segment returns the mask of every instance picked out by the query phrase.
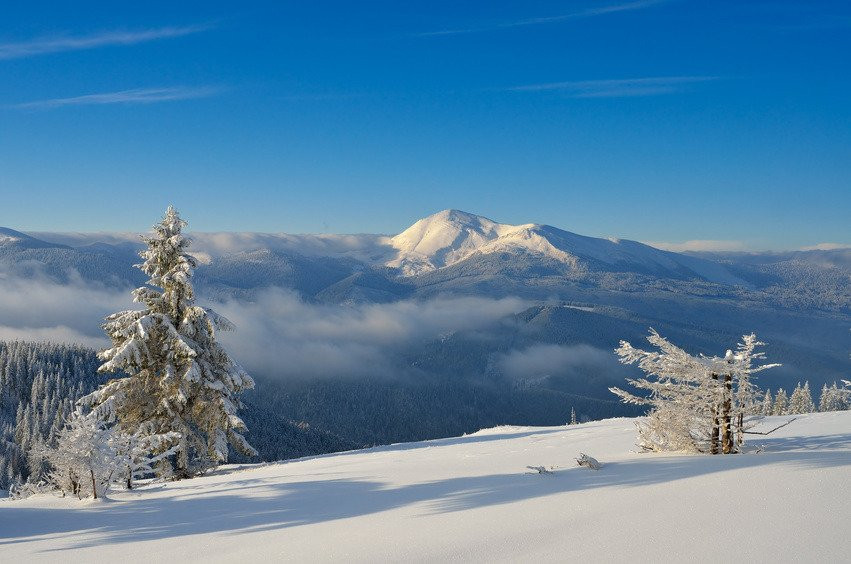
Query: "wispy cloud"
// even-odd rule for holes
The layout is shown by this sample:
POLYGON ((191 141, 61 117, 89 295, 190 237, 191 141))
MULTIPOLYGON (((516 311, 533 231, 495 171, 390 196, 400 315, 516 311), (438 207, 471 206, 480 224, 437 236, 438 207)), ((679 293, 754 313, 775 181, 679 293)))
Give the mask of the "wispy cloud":
POLYGON ((569 13, 552 16, 530 18, 492 24, 475 27, 440 30, 415 34, 419 36, 433 36, 465 34, 498 30, 534 25, 554 23, 570 20, 593 17, 613 13, 643 9, 669 0, 639 0, 631 2, 590 8, 569 13))
POLYGON ((670 76, 666 77, 646 77, 638 78, 580 81, 571 81, 533 84, 510 87, 503 90, 517 92, 538 92, 557 91, 574 98, 603 98, 648 96, 672 93, 682 91, 686 85, 715 80, 719 77, 709 76, 670 76))
POLYGON ((685 252, 689 251, 702 252, 741 251, 746 250, 746 246, 742 241, 728 240, 690 240, 682 242, 646 242, 646 244, 659 249, 677 252, 685 252))
POLYGON ((825 242, 814 245, 801 247, 800 250, 806 251, 819 250, 828 250, 847 249, 851 248, 851 244, 834 243, 830 242, 825 242))
POLYGON ((80 36, 59 36, 35 38, 27 41, 0 44, 0 60, 21 58, 51 53, 91 49, 100 47, 118 45, 128 45, 157 40, 184 36, 212 29, 213 24, 199 24, 190 26, 174 27, 165 27, 153 29, 132 31, 115 30, 80 36))
POLYGON ((17 109, 49 109, 68 106, 92 105, 129 104, 145 104, 208 97, 220 92, 222 88, 207 86, 203 87, 180 87, 136 89, 105 93, 91 94, 75 97, 40 100, 18 104, 10 106, 17 109))

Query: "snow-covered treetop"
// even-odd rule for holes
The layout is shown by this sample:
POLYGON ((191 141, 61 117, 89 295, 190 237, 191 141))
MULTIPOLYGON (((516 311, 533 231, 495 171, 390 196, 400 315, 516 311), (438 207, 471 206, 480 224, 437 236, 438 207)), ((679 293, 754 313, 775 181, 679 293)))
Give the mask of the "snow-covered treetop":
POLYGON ((646 373, 655 375, 662 381, 674 378, 690 381, 702 381, 708 376, 734 372, 741 376, 746 376, 781 365, 777 364, 766 364, 753 367, 753 361, 765 359, 765 353, 754 349, 766 344, 757 340, 756 334, 744 335, 735 352, 727 350, 724 357, 699 355, 693 356, 673 344, 651 328, 647 340, 659 350, 655 351, 647 351, 635 348, 628 342, 622 340, 616 352, 624 364, 636 364, 646 373))
POLYGON ((195 296, 190 282, 192 271, 197 265, 196 261, 188 252, 191 240, 182 235, 182 229, 188 225, 173 207, 169 206, 161 222, 153 226, 154 235, 141 237, 148 247, 139 253, 144 262, 135 266, 151 277, 147 284, 164 289, 162 295, 143 288, 134 291, 134 301, 144 303, 153 311, 170 314, 175 318, 179 318, 186 308, 190 306, 195 296))

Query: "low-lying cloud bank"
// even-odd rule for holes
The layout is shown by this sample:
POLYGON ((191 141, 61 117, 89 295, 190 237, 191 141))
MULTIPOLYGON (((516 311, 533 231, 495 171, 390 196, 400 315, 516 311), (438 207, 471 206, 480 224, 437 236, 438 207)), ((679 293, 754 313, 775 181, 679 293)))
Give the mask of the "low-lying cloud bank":
MULTIPOLYGON (((517 298, 494 299, 466 297, 345 306, 306 303, 295 293, 287 289, 271 288, 258 292, 251 301, 233 299, 210 304, 201 297, 198 304, 209 305, 236 324, 236 332, 220 334, 220 338, 234 357, 253 373, 276 377, 379 376, 392 377, 404 369, 403 351, 453 332, 482 329, 508 315, 525 309, 529 304, 517 298)), ((128 291, 87 284, 74 276, 70 284, 61 284, 45 279, 0 278, 0 340, 33 340, 78 343, 98 349, 109 344, 101 328, 104 316, 117 311, 136 308, 128 291)))
POLYGON ((618 373, 623 369, 611 352, 584 344, 573 345, 537 344, 521 350, 513 350, 501 356, 498 363, 505 375, 515 380, 533 380, 555 376, 568 376, 585 375, 603 370, 618 373))
POLYGON ((679 253, 688 252, 712 252, 735 251, 744 251, 746 247, 745 243, 741 241, 729 240, 688 240, 690 241, 678 242, 648 241, 646 244, 659 249, 679 253))
POLYGON ((69 342, 97 348, 107 345, 108 341, 100 327, 104 317, 112 312, 133 308, 132 298, 126 291, 84 283, 76 274, 68 284, 60 284, 44 278, 31 279, 0 277, 0 340, 23 340, 69 342))
MULTIPOLYGON (((265 249, 276 251, 292 251, 308 256, 349 256, 362 259, 392 255, 396 251, 390 244, 390 237, 384 235, 364 234, 301 234, 238 232, 188 232, 188 236, 192 242, 191 251, 201 253, 215 257, 235 253, 265 249)), ((141 234, 130 232, 27 232, 31 236, 51 243, 79 247, 103 243, 111 245, 131 245, 142 248, 141 234)))
POLYGON ((403 369, 401 355, 405 349, 418 343, 430 341, 452 332, 474 330, 486 327, 506 316, 529 307, 525 301, 514 298, 497 299, 475 298, 437 298, 426 301, 403 301, 387 304, 367 304, 348 306, 307 304, 291 291, 276 288, 263 291, 250 303, 233 300, 217 305, 216 309, 236 324, 238 329, 235 333, 222 335, 221 339, 249 370, 269 375, 291 377, 344 376, 393 376, 403 369))

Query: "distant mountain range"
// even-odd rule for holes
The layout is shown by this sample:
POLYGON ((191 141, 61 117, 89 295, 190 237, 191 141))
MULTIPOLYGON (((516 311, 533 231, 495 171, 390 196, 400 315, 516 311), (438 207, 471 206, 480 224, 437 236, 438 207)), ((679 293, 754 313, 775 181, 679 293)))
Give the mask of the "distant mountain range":
MULTIPOLYGON (((473 334, 456 333, 430 344, 414 344, 406 357, 435 374, 459 373, 472 378, 493 370, 493 358, 518 344, 587 345, 610 351, 621 337, 640 340, 650 325, 685 345, 717 355, 719 347, 731 347, 742 333, 754 331, 771 343, 770 360, 786 363, 775 381, 789 387, 796 379, 810 379, 813 386, 851 375, 851 249, 773 253, 678 253, 661 250, 635 241, 587 237, 542 224, 508 225, 456 210, 445 210, 420 220, 398 235, 303 235, 235 233, 193 233, 193 252, 200 261, 195 280, 200 294, 210 299, 236 298, 251 301, 263 288, 280 287, 296 290, 305 302, 353 306, 409 300, 423 301, 440 296, 520 297, 533 308, 517 314, 508 325, 502 322, 473 334)), ((116 288, 141 285, 145 278, 131 266, 141 245, 136 234, 100 234, 24 233, 0 227, 0 276, 23 278, 44 277, 60 284, 77 277, 116 288)), ((604 398, 606 382, 601 380, 591 395, 604 398)), ((558 385, 561 390, 576 389, 574 377, 558 385)))
MULTIPOLYGON (((382 301, 446 292, 509 294, 519 292, 531 298, 576 297, 577 291, 681 294, 703 298, 736 299, 799 311, 851 312, 851 249, 753 253, 679 253, 661 250, 635 241, 587 237, 542 224, 508 225, 456 210, 445 210, 420 220, 397 236, 369 235, 301 235, 241 233, 193 233, 193 250, 200 262, 198 281, 217 294, 269 286, 287 286, 300 292, 305 299, 332 302, 382 301)), ((61 280, 73 271, 86 278, 136 286, 143 281, 138 272, 130 268, 141 245, 137 234, 94 233, 90 234, 26 233, 0 227, 0 262, 6 272, 42 274, 61 280)))

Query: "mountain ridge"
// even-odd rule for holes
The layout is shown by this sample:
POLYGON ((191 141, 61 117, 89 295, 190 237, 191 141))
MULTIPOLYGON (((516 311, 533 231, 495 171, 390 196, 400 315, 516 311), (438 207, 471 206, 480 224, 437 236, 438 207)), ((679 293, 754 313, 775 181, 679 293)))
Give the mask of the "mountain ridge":
MULTIPOLYGON (((508 225, 457 210, 446 210, 420 220, 398 235, 318 235, 191 233, 193 254, 202 258, 193 277, 199 299, 215 307, 228 306, 232 315, 248 310, 270 324, 269 331, 283 342, 294 337, 287 327, 317 316, 351 320, 359 328, 367 321, 378 327, 392 327, 399 311, 428 315, 432 304, 453 300, 472 315, 503 308, 498 302, 509 299, 520 309, 533 305, 567 304, 563 310, 552 309, 519 334, 508 329, 514 322, 502 318, 446 339, 432 334, 404 344, 403 349, 375 353, 398 375, 425 370, 434 376, 451 378, 463 372, 473 378, 490 373, 506 352, 516 349, 521 361, 535 343, 568 347, 578 343, 610 351, 622 337, 642 341, 647 327, 652 326, 687 348, 712 350, 711 343, 734 343, 742 333, 753 331, 772 345, 772 360, 785 364, 777 373, 784 387, 809 378, 813 386, 847 376, 851 306, 851 274, 842 251, 804 251, 773 256, 698 256, 661 250, 636 241, 587 237, 542 224, 508 225), (257 303, 276 305, 273 311, 256 310, 257 303), (419 270, 405 274, 405 265, 419 270)), ((0 279, 25 302, 36 296, 61 295, 80 303, 82 318, 64 318, 83 336, 94 333, 99 317, 115 310, 111 303, 145 282, 145 276, 135 267, 140 242, 132 234, 100 235, 38 236, 52 243, 29 249, 16 242, 0 245, 0 279), (88 303, 96 295, 102 304, 88 303)), ((0 309, 0 328, 27 330, 57 323, 55 308, 34 304, 26 324, 19 308, 0 309)), ((343 341, 343 350, 329 336, 330 352, 363 350, 364 343, 343 341)), ((453 310, 438 309, 441 319, 452 318, 453 310)), ((560 358, 559 351, 544 349, 538 352, 560 358)), ((315 340, 324 347, 325 343, 325 328, 315 340)))

